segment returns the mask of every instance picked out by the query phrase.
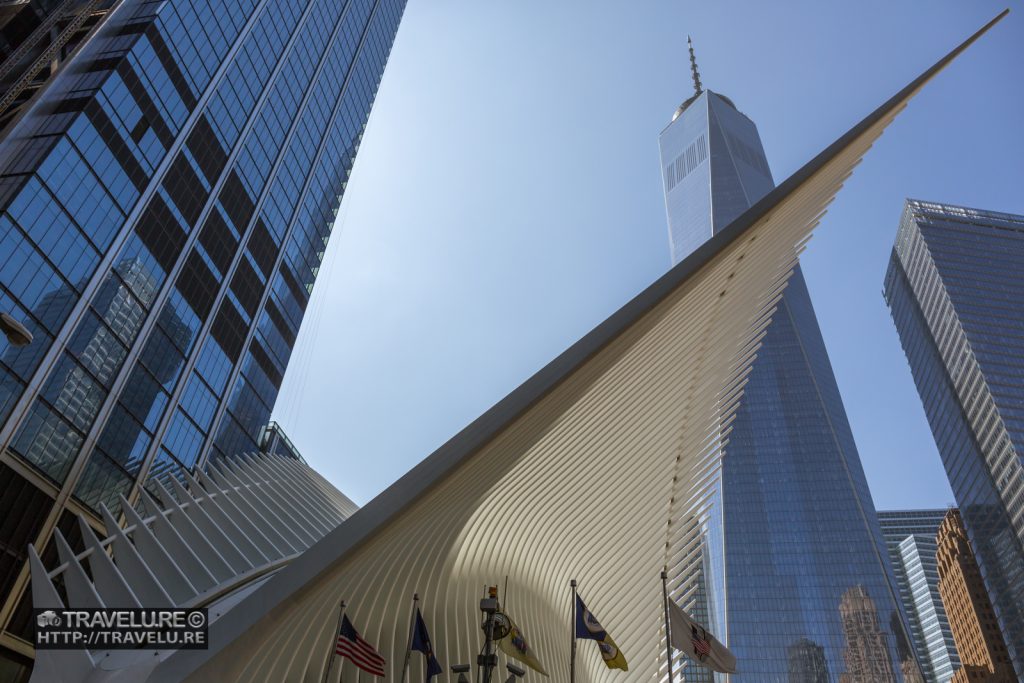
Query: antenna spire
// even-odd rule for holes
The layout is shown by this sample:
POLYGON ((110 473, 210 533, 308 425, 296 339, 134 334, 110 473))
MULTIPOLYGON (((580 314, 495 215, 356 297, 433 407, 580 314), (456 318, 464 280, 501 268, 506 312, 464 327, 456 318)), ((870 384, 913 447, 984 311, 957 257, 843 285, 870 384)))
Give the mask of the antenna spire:
POLYGON ((688 43, 690 63, 693 82, 694 83, 695 95, 699 95, 702 93, 703 89, 701 82, 691 37, 688 35, 687 39, 688 43))

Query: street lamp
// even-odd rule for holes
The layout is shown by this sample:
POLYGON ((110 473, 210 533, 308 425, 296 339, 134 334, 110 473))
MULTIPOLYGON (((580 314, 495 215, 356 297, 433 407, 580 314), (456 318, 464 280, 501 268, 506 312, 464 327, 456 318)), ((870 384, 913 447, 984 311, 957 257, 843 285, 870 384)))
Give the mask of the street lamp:
POLYGON ((478 680, 482 683, 491 683, 494 670, 497 666, 497 655, 495 649, 495 643, 508 635, 511 623, 505 615, 500 612, 500 606, 497 597, 497 586, 491 586, 488 590, 488 597, 480 600, 480 609, 484 616, 484 620, 481 627, 485 635, 485 641, 482 651, 477 657, 478 673, 478 680))
POLYGON ((33 336, 29 330, 12 316, 7 313, 0 313, 0 330, 2 330, 10 344, 16 347, 23 347, 32 342, 33 336))

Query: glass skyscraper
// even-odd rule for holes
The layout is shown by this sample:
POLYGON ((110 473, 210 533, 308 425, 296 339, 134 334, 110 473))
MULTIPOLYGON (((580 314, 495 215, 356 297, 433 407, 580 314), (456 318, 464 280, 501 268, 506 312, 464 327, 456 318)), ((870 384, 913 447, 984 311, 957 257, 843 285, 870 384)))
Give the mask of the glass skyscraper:
POLYGON ((951 679, 960 662, 938 587, 939 580, 936 557, 938 530, 947 513, 947 509, 922 510, 879 511, 878 517, 888 549, 904 610, 908 618, 912 641, 926 681, 930 683, 945 683, 951 679))
POLYGON ((1024 279, 1024 216, 909 200, 904 209, 885 281, 886 297, 982 575, 1018 677, 1024 680, 1024 363, 1024 279))
MULTIPOLYGON (((800 267, 793 275, 764 338, 725 446, 721 472, 704 532, 703 604, 691 605, 696 614, 708 610, 711 630, 724 636, 743 669, 730 680, 763 683, 877 683, 922 680, 906 634, 876 513, 800 267)), ((683 103, 659 138, 673 263, 679 262, 775 187, 755 124, 726 97, 702 88, 694 65, 696 94, 683 103)), ((700 667, 687 667, 687 681, 700 680, 700 667)))
POLYGON ((56 559, 50 537, 55 525, 70 539, 77 538, 73 513, 83 512, 100 530, 99 505, 120 513, 119 494, 133 501, 147 481, 215 459, 256 450, 262 427, 268 422, 406 0, 126 0, 118 5, 5 126, 0 147, 0 307, 34 334, 34 342, 19 349, 0 339, 0 621, 0 679, 28 649, 27 544, 45 549, 44 562, 56 559))

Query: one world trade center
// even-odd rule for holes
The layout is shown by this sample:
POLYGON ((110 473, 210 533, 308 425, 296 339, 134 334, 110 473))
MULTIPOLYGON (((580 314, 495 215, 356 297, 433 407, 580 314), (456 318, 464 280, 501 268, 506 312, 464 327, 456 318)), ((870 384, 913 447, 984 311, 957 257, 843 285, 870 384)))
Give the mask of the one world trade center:
MULTIPOLYGON (((730 681, 766 683, 915 683, 923 680, 910 647, 897 601, 874 506, 802 272, 797 266, 763 339, 730 430, 710 505, 702 515, 703 555, 701 575, 677 576, 679 590, 699 585, 689 608, 725 639, 740 663, 740 670, 730 681)), ((659 138, 673 265, 684 259, 775 187, 755 124, 725 96, 702 88, 691 44, 690 51, 695 93, 682 104, 659 138)), ((688 683, 708 674, 692 665, 684 671, 688 683)))

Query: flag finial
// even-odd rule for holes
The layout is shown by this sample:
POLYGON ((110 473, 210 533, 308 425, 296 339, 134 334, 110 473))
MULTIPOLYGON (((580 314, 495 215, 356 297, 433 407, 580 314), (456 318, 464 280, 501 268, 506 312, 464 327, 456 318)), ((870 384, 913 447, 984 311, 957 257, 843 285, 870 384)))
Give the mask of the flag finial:
POLYGON ((691 37, 688 35, 687 39, 689 52, 690 64, 693 82, 694 83, 695 95, 700 95, 703 90, 692 41, 691 37))

